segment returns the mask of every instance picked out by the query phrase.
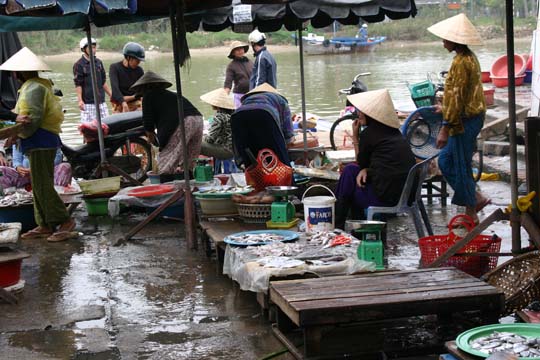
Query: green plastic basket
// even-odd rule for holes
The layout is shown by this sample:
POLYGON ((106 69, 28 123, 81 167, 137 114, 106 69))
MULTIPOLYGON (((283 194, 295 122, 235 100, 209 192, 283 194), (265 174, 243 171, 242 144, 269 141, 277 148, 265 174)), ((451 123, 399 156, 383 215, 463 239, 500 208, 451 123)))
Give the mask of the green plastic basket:
POLYGON ((419 107, 430 106, 434 104, 435 91, 435 87, 430 80, 427 80, 422 82, 408 85, 409 90, 411 94, 412 99, 416 106, 419 107))
POLYGON ((96 198, 94 199, 84 199, 86 206, 87 212, 89 216, 99 216, 108 215, 108 202, 109 198, 96 198))

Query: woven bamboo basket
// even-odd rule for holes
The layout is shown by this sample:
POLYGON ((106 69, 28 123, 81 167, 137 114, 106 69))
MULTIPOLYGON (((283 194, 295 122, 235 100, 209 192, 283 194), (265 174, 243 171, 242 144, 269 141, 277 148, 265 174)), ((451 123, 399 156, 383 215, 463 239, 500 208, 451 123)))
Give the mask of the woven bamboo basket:
POLYGON ((534 251, 516 257, 499 266, 484 276, 488 283, 504 292, 505 298, 505 314, 510 314, 522 309, 535 300, 540 300, 540 251, 534 251))
POLYGON ((264 223, 271 218, 271 204, 254 204, 240 203, 236 203, 239 214, 242 220, 246 223, 264 223))

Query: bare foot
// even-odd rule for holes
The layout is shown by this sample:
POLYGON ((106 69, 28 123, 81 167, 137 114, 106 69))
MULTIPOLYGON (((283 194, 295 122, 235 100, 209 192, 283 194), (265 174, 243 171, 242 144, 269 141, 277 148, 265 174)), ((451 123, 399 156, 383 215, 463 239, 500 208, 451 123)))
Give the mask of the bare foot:
POLYGON ((472 218, 475 224, 477 224, 479 223, 479 219, 477 214, 476 211, 475 207, 466 207, 465 214, 472 218))

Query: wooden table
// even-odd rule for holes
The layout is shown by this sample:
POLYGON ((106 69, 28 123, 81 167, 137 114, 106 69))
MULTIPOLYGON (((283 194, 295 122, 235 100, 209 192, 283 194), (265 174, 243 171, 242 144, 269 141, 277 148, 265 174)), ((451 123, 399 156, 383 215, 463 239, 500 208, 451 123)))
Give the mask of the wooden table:
POLYGON ((199 223, 202 232, 201 239, 203 245, 208 255, 211 252, 210 245, 212 241, 216 250, 217 268, 218 273, 221 273, 226 245, 223 240, 227 236, 239 232, 255 230, 261 230, 266 229, 266 224, 249 224, 237 219, 230 219, 232 220, 220 221, 216 221, 204 220, 199 223))
POLYGON ((356 332, 356 345, 350 337, 338 353, 328 354, 328 349, 320 342, 329 338, 333 328, 356 325, 361 327, 368 322, 432 314, 447 320, 452 313, 468 311, 480 311, 483 319, 489 323, 495 322, 504 307, 504 296, 501 291, 471 276, 453 268, 439 268, 405 271, 392 271, 369 274, 313 279, 271 282, 270 287, 270 300, 277 308, 277 323, 273 328, 276 335, 289 349, 297 359, 306 359, 326 357, 332 358, 345 354, 359 354, 363 352, 358 344, 360 332, 356 332), (303 353, 294 345, 290 335, 299 331, 303 334, 303 353))

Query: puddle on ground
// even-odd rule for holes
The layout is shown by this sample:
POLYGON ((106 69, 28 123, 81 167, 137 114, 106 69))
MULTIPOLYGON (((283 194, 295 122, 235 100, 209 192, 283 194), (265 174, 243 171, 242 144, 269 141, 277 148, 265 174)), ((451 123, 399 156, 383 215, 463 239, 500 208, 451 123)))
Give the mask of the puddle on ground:
POLYGON ((61 359, 68 359, 72 358, 77 349, 76 342, 76 336, 71 330, 40 330, 38 331, 31 331, 14 333, 9 339, 10 346, 24 348, 33 352, 41 353, 61 359))

